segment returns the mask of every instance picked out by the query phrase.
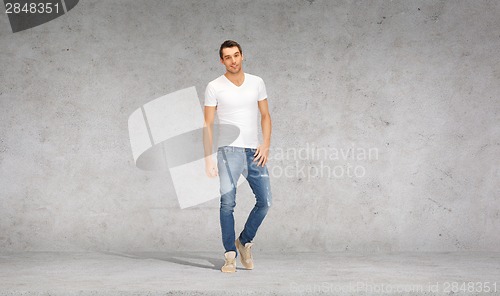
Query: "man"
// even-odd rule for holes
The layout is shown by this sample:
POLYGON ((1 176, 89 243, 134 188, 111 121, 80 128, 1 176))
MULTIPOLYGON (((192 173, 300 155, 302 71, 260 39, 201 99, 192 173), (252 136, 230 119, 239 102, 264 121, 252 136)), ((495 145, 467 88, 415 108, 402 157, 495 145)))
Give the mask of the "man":
MULTIPOLYGON (((206 87, 204 109, 205 124, 204 141, 206 172, 207 176, 212 177, 219 176, 220 184, 220 221, 223 245, 225 249, 225 264, 221 267, 221 272, 236 272, 236 266, 235 260, 239 253, 242 265, 247 269, 253 269, 253 260, 251 252, 252 242, 261 223, 265 217, 271 205, 271 196, 269 175, 266 164, 268 159, 271 133, 271 120, 268 108, 267 95, 264 82, 260 77, 246 73, 242 70, 243 53, 239 44, 231 40, 226 40, 219 48, 220 62, 226 67, 226 73, 211 81, 206 87), (243 230, 235 240, 235 236, 233 210, 236 204, 236 186, 241 173, 245 176, 256 198, 256 203, 249 215, 243 230), (219 142, 217 153, 217 163, 212 159, 213 125, 216 109, 220 125, 228 124, 239 128, 239 134, 236 140, 232 138, 229 145, 223 145, 219 142), (260 110, 263 142, 259 144, 258 139, 257 110, 260 110)), ((220 128, 221 139, 230 138, 227 130, 220 128)))

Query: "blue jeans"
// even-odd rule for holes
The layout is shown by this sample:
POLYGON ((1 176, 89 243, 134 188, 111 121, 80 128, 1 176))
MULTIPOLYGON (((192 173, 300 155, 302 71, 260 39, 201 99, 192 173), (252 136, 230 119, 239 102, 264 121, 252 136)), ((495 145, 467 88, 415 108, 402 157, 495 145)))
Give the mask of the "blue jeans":
POLYGON ((268 171, 266 166, 257 165, 259 161, 253 161, 254 155, 257 149, 231 146, 223 146, 218 148, 217 155, 217 160, 220 183, 220 220, 222 235, 222 241, 226 252, 234 250, 237 254, 235 243, 234 219, 233 212, 236 205, 236 186, 241 173, 245 176, 256 198, 256 203, 249 215, 243 230, 239 236, 240 241, 243 245, 253 240, 259 227, 264 219, 271 205, 272 197, 270 187, 270 180, 268 171))

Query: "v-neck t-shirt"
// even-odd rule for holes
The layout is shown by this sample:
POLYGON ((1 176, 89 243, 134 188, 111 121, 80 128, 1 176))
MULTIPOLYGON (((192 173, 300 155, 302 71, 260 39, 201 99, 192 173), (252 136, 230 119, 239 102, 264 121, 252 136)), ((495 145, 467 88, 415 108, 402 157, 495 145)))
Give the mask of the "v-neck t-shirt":
POLYGON ((222 75, 208 83, 205 93, 205 106, 217 106, 217 113, 219 120, 219 124, 228 124, 239 128, 240 134, 234 141, 228 140, 231 136, 228 131, 224 135, 225 129, 223 128, 219 129, 219 147, 227 143, 231 146, 250 148, 257 148, 258 144, 258 102, 267 99, 266 88, 263 79, 255 75, 244 73, 244 81, 239 87, 233 83, 224 75, 222 75))

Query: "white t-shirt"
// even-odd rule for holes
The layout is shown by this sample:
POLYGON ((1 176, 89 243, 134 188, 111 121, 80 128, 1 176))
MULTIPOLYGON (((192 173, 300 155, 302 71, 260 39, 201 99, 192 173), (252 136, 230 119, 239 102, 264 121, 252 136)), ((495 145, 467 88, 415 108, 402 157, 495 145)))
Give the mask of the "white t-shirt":
MULTIPOLYGON (((257 148, 258 144, 258 102, 267 98, 266 88, 263 79, 257 76, 246 73, 244 73, 245 80, 241 86, 237 86, 233 83, 224 75, 222 75, 207 84, 205 95, 205 106, 217 106, 217 113, 219 120, 219 124, 229 124, 238 127, 240 131, 239 135, 229 146, 243 147, 248 148, 257 148)), ((228 138, 228 135, 224 135, 224 128, 219 129, 219 147, 225 145, 224 140, 228 138)))

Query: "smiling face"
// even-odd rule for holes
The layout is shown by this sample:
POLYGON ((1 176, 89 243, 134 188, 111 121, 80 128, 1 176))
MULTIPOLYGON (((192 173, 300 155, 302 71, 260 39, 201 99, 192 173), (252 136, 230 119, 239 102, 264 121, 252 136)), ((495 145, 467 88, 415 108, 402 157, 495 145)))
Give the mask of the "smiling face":
POLYGON ((235 47, 223 48, 222 53, 221 63, 225 65, 227 72, 229 72, 233 74, 236 74, 240 72, 242 68, 242 65, 243 55, 239 50, 237 46, 233 46, 235 47))

